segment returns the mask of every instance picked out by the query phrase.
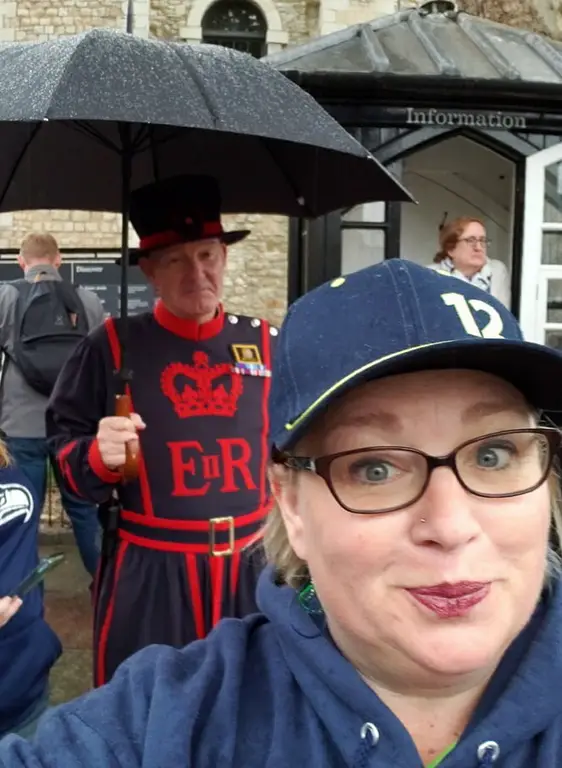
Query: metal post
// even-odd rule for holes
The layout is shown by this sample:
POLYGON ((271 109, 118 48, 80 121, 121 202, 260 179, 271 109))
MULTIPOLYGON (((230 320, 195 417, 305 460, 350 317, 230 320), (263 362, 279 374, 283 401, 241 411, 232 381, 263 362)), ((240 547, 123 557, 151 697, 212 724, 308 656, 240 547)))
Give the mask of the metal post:
POLYGON ((133 4, 133 0, 128 0, 127 12, 126 19, 126 32, 129 34, 133 34, 134 30, 134 17, 133 4))

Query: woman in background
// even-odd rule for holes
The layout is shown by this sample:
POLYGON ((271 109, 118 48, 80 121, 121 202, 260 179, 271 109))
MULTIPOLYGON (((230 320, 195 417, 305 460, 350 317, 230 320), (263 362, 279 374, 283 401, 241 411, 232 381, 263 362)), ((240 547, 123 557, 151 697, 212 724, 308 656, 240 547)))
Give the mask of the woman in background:
POLYGON ((511 296, 510 277, 506 266, 502 261, 488 258, 487 247, 489 243, 484 225, 480 220, 468 217, 460 217, 443 224, 440 230, 439 239, 439 250, 434 259, 434 263, 428 266, 440 273, 460 278, 489 293, 499 300, 509 309, 511 305, 511 296))
POLYGON ((39 719, 48 706, 50 670, 61 654, 61 643, 44 618, 43 589, 35 588, 21 600, 13 595, 18 585, 38 564, 38 535, 41 510, 32 485, 24 472, 11 461, 4 442, 0 438, 0 596, 0 658, 0 738, 12 732, 28 738, 33 735, 39 719))

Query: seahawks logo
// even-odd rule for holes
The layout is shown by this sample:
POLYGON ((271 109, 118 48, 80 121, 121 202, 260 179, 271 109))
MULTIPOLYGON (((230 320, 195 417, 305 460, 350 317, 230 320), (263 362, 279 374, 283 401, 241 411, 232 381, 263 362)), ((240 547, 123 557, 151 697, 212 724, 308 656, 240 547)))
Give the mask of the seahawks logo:
POLYGON ((33 497, 27 488, 17 483, 0 485, 0 526, 4 525, 19 517, 24 517, 23 523, 27 523, 31 519, 34 507, 33 497))

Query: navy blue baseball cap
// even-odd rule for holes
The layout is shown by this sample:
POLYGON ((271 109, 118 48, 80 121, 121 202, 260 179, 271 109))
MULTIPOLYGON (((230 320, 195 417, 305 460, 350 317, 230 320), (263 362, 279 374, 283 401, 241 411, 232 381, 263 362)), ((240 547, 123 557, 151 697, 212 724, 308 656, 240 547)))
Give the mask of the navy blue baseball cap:
POLYGON ((409 372, 440 369, 469 369, 487 372, 510 382, 539 410, 562 411, 562 353, 545 346, 525 341, 515 317, 495 298, 462 279, 442 275, 426 267, 401 259, 394 259, 336 279, 305 294, 290 307, 280 332, 274 360, 270 398, 270 442, 279 450, 291 449, 329 404, 349 390, 367 381, 409 372))

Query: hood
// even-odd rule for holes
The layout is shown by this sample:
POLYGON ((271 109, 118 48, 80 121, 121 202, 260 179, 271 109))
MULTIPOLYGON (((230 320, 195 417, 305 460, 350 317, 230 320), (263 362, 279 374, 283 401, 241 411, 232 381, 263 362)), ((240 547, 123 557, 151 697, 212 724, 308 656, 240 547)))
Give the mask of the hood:
MULTIPOLYGON (((372 765, 380 768, 421 765, 416 747, 401 723, 362 680, 352 665, 341 654, 328 637, 322 614, 305 611, 292 588, 276 585, 272 569, 268 568, 261 574, 257 594, 259 608, 275 627, 287 663, 304 694, 334 741, 346 764, 352 768, 372 765)), ((508 650, 475 715, 478 719, 473 721, 447 760, 447 768, 483 768, 494 765, 499 756, 524 751, 537 735, 547 730, 562 713, 562 648, 559 639, 562 622, 562 589, 557 581, 545 596, 528 626, 508 650)))

